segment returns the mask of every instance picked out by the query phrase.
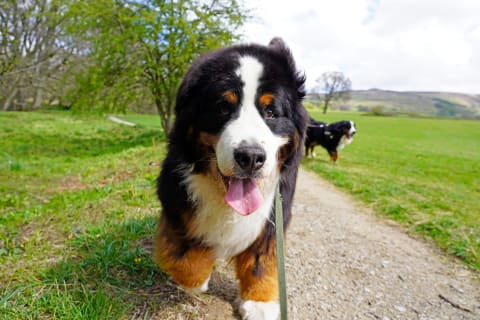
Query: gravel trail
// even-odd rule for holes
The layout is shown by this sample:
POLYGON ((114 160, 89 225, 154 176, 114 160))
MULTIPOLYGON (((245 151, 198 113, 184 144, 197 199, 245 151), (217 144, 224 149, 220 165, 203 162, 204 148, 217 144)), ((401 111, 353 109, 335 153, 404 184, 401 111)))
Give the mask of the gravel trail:
MULTIPOLYGON (((405 319, 480 319, 480 276, 451 257, 447 257, 428 243, 408 236, 400 227, 376 217, 363 206, 313 174, 300 169, 294 206, 292 223, 287 234, 286 266, 289 308, 289 318, 301 320, 312 319, 378 319, 382 320, 405 319)), ((220 264, 213 275, 209 292, 195 299, 193 307, 191 301, 184 304, 188 308, 195 307, 199 319, 239 319, 235 311, 235 299, 238 293, 233 274, 227 264, 220 264)))

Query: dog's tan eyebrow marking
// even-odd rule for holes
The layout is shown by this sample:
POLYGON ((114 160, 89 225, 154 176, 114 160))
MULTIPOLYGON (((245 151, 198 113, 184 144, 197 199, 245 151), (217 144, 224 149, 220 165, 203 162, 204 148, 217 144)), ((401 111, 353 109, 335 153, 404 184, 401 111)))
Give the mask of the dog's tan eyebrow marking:
POLYGON ((260 105, 264 107, 272 104, 272 103, 274 99, 274 95, 270 93, 265 93, 260 96, 258 102, 259 100, 260 105))
POLYGON ((236 104, 238 101, 238 97, 236 93, 230 90, 229 90, 223 93, 223 95, 224 99, 231 104, 236 104))

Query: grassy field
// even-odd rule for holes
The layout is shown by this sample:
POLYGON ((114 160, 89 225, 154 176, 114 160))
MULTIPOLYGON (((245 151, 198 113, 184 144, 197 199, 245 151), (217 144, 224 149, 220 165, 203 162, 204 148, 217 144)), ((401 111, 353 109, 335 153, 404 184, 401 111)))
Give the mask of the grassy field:
MULTIPOLYGON (((165 137, 158 128, 159 117, 132 116, 128 118, 142 124, 135 128, 122 126, 102 119, 86 117, 75 117, 65 112, 46 113, 0 113, 0 319, 90 319, 149 318, 152 313, 160 313, 185 298, 174 286, 166 286, 167 278, 159 272, 150 257, 151 241, 159 211, 159 204, 154 193, 154 185, 165 150, 165 137)), ((194 319, 192 312, 183 312, 185 319, 194 319)))
POLYGON ((319 112, 310 112, 314 118, 328 122, 351 118, 357 123, 358 132, 353 143, 340 152, 340 159, 335 165, 329 162, 327 154, 318 147, 316 159, 304 159, 304 166, 316 172, 371 206, 377 212, 403 224, 411 231, 434 240, 441 247, 461 258, 476 269, 480 269, 480 121, 378 117, 366 116, 356 113, 329 113, 325 115, 319 112))
MULTIPOLYGON (((147 319, 153 315, 161 315, 162 319, 175 319, 175 308, 181 308, 185 320, 197 318, 195 304, 206 302, 188 300, 155 266, 150 257, 151 241, 160 208, 154 193, 155 180, 165 151, 165 137, 158 128, 158 116, 128 115, 126 119, 141 124, 134 128, 122 126, 103 119, 72 115, 68 112, 0 113, 0 319, 115 319, 122 318, 147 319)), ((327 154, 318 149, 316 160, 304 159, 304 166, 317 172, 368 204, 376 211, 402 223, 413 232, 431 238, 442 247, 480 270, 480 122, 397 118, 366 117, 358 114, 330 113, 326 116, 314 113, 315 118, 326 120, 353 119, 357 122, 359 131, 353 144, 343 149, 338 164, 329 163, 327 154)))

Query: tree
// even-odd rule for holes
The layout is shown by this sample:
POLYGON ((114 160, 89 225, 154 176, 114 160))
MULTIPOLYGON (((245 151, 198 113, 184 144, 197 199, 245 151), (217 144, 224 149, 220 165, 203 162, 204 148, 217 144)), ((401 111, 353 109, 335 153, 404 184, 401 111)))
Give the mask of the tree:
POLYGON ((237 32, 248 16, 238 1, 216 0, 148 0, 138 1, 116 0, 91 0, 81 1, 71 0, 69 13, 70 21, 68 29, 78 42, 84 44, 86 48, 77 50, 80 63, 73 76, 77 85, 70 91, 69 98, 74 108, 102 111, 123 111, 136 106, 147 104, 153 104, 159 114, 162 126, 167 133, 171 129, 173 119, 176 91, 187 68, 199 54, 230 43, 240 38, 237 32))
POLYGON ((350 79, 346 78, 342 72, 324 72, 321 77, 315 81, 319 84, 318 89, 323 82, 323 113, 325 114, 328 108, 333 101, 341 100, 346 101, 351 98, 351 83, 350 79))
POLYGON ((45 100, 51 98, 64 61, 70 56, 61 35, 62 11, 61 1, 51 0, 8 0, 0 2, 0 109, 4 111, 28 108, 38 109, 45 100))

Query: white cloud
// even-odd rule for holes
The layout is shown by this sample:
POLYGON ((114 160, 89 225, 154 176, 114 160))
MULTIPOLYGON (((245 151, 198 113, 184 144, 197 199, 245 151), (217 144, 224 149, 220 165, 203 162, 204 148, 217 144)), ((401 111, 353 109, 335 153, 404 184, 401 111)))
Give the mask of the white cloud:
POLYGON ((374 87, 395 90, 436 90, 480 93, 480 20, 477 15, 480 10, 480 1, 474 0, 439 1, 435 0, 319 0, 313 1, 301 0, 291 1, 286 4, 275 0, 247 1, 247 6, 258 8, 254 12, 260 20, 247 25, 244 32, 247 41, 265 43, 275 36, 281 36, 290 47, 300 68, 307 72, 307 86, 312 87, 316 78, 326 71, 340 70, 350 77, 355 89, 365 89, 374 87))

